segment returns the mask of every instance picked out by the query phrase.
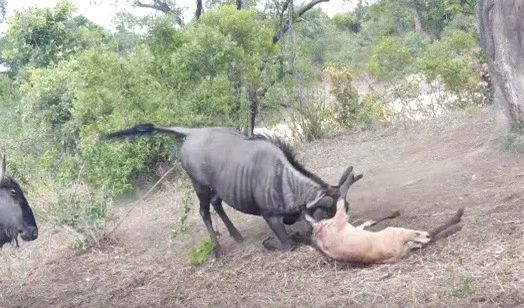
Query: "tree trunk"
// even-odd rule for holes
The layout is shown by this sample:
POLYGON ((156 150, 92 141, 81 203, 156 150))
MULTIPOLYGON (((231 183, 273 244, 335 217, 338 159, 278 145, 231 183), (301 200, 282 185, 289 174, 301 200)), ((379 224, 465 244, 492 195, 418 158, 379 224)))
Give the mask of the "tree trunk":
POLYGON ((258 111, 258 94, 256 89, 252 88, 251 87, 248 91, 249 109, 249 118, 248 129, 247 133, 249 137, 252 137, 255 126, 255 121, 258 111))
POLYGON ((202 0, 197 0, 196 2, 197 6, 196 4, 196 9, 195 16, 196 20, 198 20, 202 13, 203 9, 202 0))
POLYGON ((418 8, 418 4, 417 4, 416 0, 410 0, 409 3, 410 10, 412 11, 414 21, 415 31, 418 33, 423 33, 424 31, 421 20, 420 12, 418 8))
POLYGON ((477 16, 481 46, 487 63, 491 81, 496 117, 497 130, 509 131, 514 124, 524 125, 524 0, 503 1, 499 0, 478 0, 477 7, 477 16))

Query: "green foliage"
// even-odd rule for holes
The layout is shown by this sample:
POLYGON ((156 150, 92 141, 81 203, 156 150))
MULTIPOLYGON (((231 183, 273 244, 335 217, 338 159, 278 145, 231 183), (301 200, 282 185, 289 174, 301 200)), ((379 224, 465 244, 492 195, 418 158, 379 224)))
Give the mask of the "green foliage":
POLYGON ((335 120, 342 125, 346 127, 367 126, 375 122, 386 118, 388 113, 382 102, 381 96, 377 93, 371 93, 361 98, 358 93, 357 89, 352 84, 354 76, 347 68, 336 69, 328 66, 325 70, 331 84, 329 91, 335 98, 337 102, 334 109, 335 116, 335 120))
POLYGON ((332 125, 327 121, 332 118, 333 110, 327 104, 325 97, 321 91, 313 91, 306 89, 298 91, 292 103, 293 108, 290 117, 290 127, 294 137, 300 140, 304 140, 308 142, 316 139, 320 139, 332 132, 332 125))
POLYGON ((410 52, 402 39, 390 37, 383 37, 373 51, 368 67, 369 72, 372 76, 382 80, 393 80, 407 73, 412 60, 410 52))
POLYGON ((482 95, 488 86, 486 82, 483 82, 480 75, 476 73, 476 68, 481 65, 481 58, 477 50, 478 42, 476 34, 460 30, 456 30, 447 32, 447 36, 440 41, 436 41, 429 46, 426 51, 418 60, 418 65, 421 71, 430 83, 440 79, 448 91, 458 97, 454 104, 456 107, 465 108, 468 104, 472 104, 476 105, 485 103, 486 95, 482 95))
POLYGON ((109 204, 107 200, 98 198, 94 194, 90 193, 87 195, 80 196, 75 193, 59 194, 57 202, 50 206, 47 214, 58 223, 71 227, 78 235, 73 243, 73 248, 85 249, 93 245, 98 245, 98 240, 104 228, 105 221, 112 218, 108 212, 108 208, 109 204))
POLYGON ((206 239, 207 240, 203 240, 200 247, 192 251, 191 252, 189 256, 189 263, 192 265, 200 265, 204 263, 206 261, 216 248, 215 244, 210 240, 206 239))
POLYGON ((189 181, 185 180, 186 181, 181 181, 181 186, 180 190, 183 195, 181 200, 183 207, 183 212, 180 216, 180 223, 179 227, 171 232, 170 237, 171 242, 179 237, 179 236, 187 234, 188 230, 187 220, 191 209, 194 205, 192 188, 189 181))
POLYGON ((17 71, 25 66, 44 67, 72 58, 76 53, 86 48, 91 44, 102 43, 109 33, 99 28, 81 16, 73 16, 77 8, 72 3, 60 0, 54 8, 43 8, 31 7, 25 12, 17 12, 6 20, 9 25, 6 35, 6 46, 2 52, 2 56, 11 68, 17 71))

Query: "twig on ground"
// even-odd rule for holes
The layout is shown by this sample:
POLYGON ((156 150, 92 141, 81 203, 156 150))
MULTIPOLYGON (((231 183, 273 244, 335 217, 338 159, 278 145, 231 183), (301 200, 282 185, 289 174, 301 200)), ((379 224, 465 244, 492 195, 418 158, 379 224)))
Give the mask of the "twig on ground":
POLYGON ((174 166, 168 170, 148 191, 138 200, 133 203, 128 211, 124 216, 111 231, 110 234, 114 234, 114 233, 120 226, 123 222, 129 215, 133 209, 151 193, 162 181, 167 175, 175 169, 175 166, 174 166))

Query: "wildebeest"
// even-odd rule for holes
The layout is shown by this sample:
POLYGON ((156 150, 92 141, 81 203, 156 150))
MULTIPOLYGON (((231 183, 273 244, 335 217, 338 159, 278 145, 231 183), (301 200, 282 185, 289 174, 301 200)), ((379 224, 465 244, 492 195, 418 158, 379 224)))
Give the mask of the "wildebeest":
POLYGON ((131 128, 107 134, 104 138, 117 138, 158 132, 171 134, 178 138, 186 138, 180 149, 180 157, 183 168, 191 180, 200 204, 200 213, 213 242, 216 246, 215 255, 220 255, 220 247, 210 218, 210 203, 221 218, 233 239, 238 242, 244 239, 223 210, 222 201, 239 211, 248 214, 262 216, 278 239, 270 237, 263 241, 265 248, 288 251, 294 249, 294 243, 283 225, 293 224, 300 219, 305 211, 318 218, 332 217, 336 210, 336 201, 340 196, 340 185, 355 181, 349 168, 343 173, 337 185, 329 185, 316 175, 305 169, 296 159, 293 151, 287 143, 275 137, 260 135, 248 137, 230 128, 220 127, 187 128, 183 127, 164 127, 151 124, 140 124, 131 128))
POLYGON ((436 237, 440 233, 459 223, 464 210, 459 209, 456 215, 448 222, 431 232, 415 230, 398 227, 388 227, 380 231, 376 232, 364 230, 364 228, 374 225, 377 221, 368 221, 356 227, 349 223, 349 217, 344 205, 345 196, 349 187, 347 184, 340 187, 341 195, 340 199, 337 203, 337 211, 334 217, 327 219, 316 220, 306 213, 305 219, 313 225, 313 241, 316 247, 326 255, 336 260, 349 262, 370 263, 391 263, 396 262, 408 255, 411 249, 423 247, 436 237))
POLYGON ((17 182, 10 177, 5 175, 6 165, 5 155, 3 155, 0 173, 0 247, 9 242, 14 242, 18 248, 18 234, 25 241, 32 241, 38 238, 38 228, 32 211, 26 199, 22 190, 17 182))

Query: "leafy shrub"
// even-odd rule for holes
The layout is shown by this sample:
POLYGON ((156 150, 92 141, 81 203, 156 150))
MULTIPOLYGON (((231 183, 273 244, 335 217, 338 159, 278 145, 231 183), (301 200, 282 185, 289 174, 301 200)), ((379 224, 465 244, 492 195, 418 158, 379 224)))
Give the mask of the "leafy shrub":
POLYGON ((429 83, 441 80, 447 90, 458 98, 448 107, 453 108, 464 108, 471 104, 478 105, 486 103, 488 94, 486 90, 489 86, 486 82, 482 80, 482 76, 475 70, 481 65, 481 62, 477 48, 478 44, 475 34, 459 30, 450 33, 440 41, 436 41, 428 47, 428 48, 418 61, 418 65, 421 71, 429 83))
POLYGON ((98 241, 108 219, 112 218, 108 211, 109 203, 107 199, 100 199, 91 193, 79 195, 75 192, 71 193, 59 194, 57 202, 51 205, 48 212, 49 216, 58 223, 71 227, 77 234, 77 236, 73 244, 73 248, 85 249, 93 245, 98 245, 98 241))
POLYGON ((199 265, 204 263, 209 257, 212 254, 216 247, 214 243, 211 240, 207 239, 203 240, 200 247, 192 251, 191 252, 189 256, 189 263, 192 265, 199 265))
POLYGON ((374 49, 368 67, 369 74, 374 77, 381 80, 390 81, 402 76, 409 72, 409 66, 412 62, 412 58, 410 52, 402 39, 391 37, 383 37, 374 49))
POLYGON ((300 140, 310 141, 324 137, 329 133, 332 126, 327 123, 332 117, 332 109, 328 105, 325 96, 321 90, 316 91, 305 89, 303 90, 299 90, 292 103, 292 110, 290 116, 290 126, 294 137, 300 140))
POLYGON ((327 74, 331 85, 329 92, 334 96, 337 103, 334 107, 334 116, 336 121, 341 125, 350 128, 363 125, 366 126, 376 121, 383 119, 387 117, 387 112, 380 95, 377 93, 372 93, 360 98, 357 89, 352 85, 353 75, 347 68, 336 69, 332 67, 328 67, 324 70, 327 74))

